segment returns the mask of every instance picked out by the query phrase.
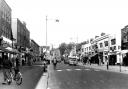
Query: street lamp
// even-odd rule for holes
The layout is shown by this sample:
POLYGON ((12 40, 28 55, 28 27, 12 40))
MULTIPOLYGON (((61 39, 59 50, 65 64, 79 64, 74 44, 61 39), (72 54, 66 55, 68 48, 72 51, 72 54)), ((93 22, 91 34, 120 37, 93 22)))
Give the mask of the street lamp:
POLYGON ((109 65, 110 57, 110 45, 111 41, 110 40, 111 38, 109 37, 111 37, 109 33, 108 38, 108 53, 107 66, 107 71, 109 69, 109 65))
MULTIPOLYGON (((48 40, 47 36, 48 38, 47 34, 48 36, 47 29, 47 24, 48 20, 52 20, 47 18, 49 17, 47 15, 46 17, 46 53, 47 51, 47 44, 48 40)), ((59 19, 55 19, 55 22, 59 22, 59 19)))

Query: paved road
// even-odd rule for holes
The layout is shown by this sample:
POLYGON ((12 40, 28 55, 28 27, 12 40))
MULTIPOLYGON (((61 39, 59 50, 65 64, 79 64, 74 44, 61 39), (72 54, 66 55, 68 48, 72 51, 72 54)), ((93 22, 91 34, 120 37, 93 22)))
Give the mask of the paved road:
POLYGON ((49 66, 49 76, 48 85, 48 89, 128 89, 128 74, 124 74, 112 72, 105 71, 91 68, 86 68, 83 66, 69 66, 64 64, 60 64, 57 66, 57 70, 53 70, 52 65, 49 66))
POLYGON ((3 76, 1 72, 0 73, 0 89, 35 89, 36 86, 39 80, 43 73, 43 72, 42 68, 41 63, 37 63, 36 65, 23 67, 21 70, 21 71, 23 75, 23 84, 22 84, 18 86, 14 83, 16 82, 14 82, 10 85, 2 85, 3 76))

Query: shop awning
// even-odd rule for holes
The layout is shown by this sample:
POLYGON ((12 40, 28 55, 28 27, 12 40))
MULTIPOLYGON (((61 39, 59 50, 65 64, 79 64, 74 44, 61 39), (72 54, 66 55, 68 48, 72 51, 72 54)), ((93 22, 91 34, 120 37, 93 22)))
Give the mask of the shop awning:
POLYGON ((3 47, 0 47, 0 52, 13 53, 20 53, 15 49, 10 48, 12 47, 5 47, 7 48, 3 47))
POLYGON ((121 50, 122 55, 123 54, 128 53, 128 50, 121 50))

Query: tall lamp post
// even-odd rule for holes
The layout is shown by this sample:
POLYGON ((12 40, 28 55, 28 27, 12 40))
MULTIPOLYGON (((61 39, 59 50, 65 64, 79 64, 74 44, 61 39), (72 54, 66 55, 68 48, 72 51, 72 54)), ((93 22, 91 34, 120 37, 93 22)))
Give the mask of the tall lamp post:
POLYGON ((110 45, 111 41, 110 40, 111 38, 109 37, 111 37, 109 33, 108 38, 108 53, 107 66, 107 71, 109 69, 109 65, 110 57, 110 45))
MULTIPOLYGON (((48 36, 48 32, 47 27, 48 23, 47 25, 48 20, 52 20, 47 18, 49 17, 47 15, 46 17, 46 51, 47 53, 47 48, 48 36)), ((56 21, 54 22, 59 22, 59 20, 57 19, 53 19, 56 21)))

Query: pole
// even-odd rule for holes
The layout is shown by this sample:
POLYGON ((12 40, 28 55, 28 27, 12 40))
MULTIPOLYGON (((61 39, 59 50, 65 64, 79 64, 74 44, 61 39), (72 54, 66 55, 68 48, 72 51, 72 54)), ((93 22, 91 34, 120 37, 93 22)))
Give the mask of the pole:
POLYGON ((108 43, 108 53, 107 66, 107 71, 109 69, 109 65, 110 53, 109 55, 110 49, 110 36, 109 34, 108 43))
POLYGON ((121 64, 122 66, 121 60, 122 54, 120 52, 120 73, 121 71, 121 64))
MULTIPOLYGON (((48 20, 46 15, 46 48, 47 46, 47 20, 48 20)), ((47 51, 47 48, 46 49, 47 51)))

